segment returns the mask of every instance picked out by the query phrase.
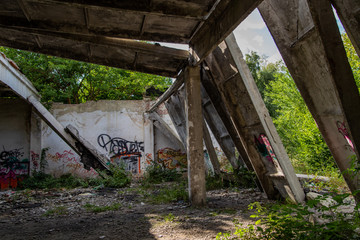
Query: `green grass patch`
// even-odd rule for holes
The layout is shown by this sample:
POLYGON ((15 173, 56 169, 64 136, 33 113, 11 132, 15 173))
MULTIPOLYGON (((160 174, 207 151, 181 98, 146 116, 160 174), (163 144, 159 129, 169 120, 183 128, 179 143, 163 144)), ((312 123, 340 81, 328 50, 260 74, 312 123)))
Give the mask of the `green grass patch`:
POLYGON ((103 172, 99 172, 99 177, 95 178, 81 179, 83 178, 76 177, 70 174, 65 174, 57 178, 53 177, 52 175, 46 174, 42 172, 36 172, 31 176, 24 179, 19 186, 19 189, 52 189, 65 188, 70 189, 78 187, 101 186, 115 188, 121 188, 130 185, 131 181, 131 175, 125 171, 123 167, 118 167, 110 166, 110 173, 103 172))
POLYGON ((47 210, 43 215, 46 216, 61 215, 66 215, 68 213, 68 209, 64 206, 59 206, 57 207, 56 207, 52 209, 47 210))
POLYGON ((123 206, 119 203, 115 203, 111 205, 107 206, 98 206, 88 203, 87 203, 83 206, 87 211, 97 213, 109 211, 116 211, 118 210, 123 206))

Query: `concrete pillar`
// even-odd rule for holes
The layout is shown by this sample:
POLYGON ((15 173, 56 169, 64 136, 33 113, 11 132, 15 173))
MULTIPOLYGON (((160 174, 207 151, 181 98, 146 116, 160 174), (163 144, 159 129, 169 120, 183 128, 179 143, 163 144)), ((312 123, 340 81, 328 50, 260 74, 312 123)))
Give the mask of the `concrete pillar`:
POLYGON ((30 174, 34 172, 35 171, 39 171, 40 169, 40 159, 42 146, 42 140, 41 142, 42 135, 41 130, 42 126, 42 122, 39 116, 34 113, 36 112, 32 111, 31 110, 30 129, 30 158, 29 156, 30 164, 30 174))
POLYGON ((185 80, 186 98, 185 98, 187 141, 188 178, 189 186, 189 194, 190 200, 193 206, 200 207, 206 205, 205 171, 203 147, 203 123, 201 99, 201 93, 200 88, 201 84, 200 73, 200 67, 192 67, 188 66, 185 71, 185 80))
POLYGON ((150 119, 148 113, 144 113, 144 129, 143 127, 144 135, 144 151, 145 155, 142 157, 144 157, 144 161, 140 161, 145 164, 141 164, 141 174, 143 174, 148 166, 155 160, 154 157, 154 129, 153 120, 150 119))

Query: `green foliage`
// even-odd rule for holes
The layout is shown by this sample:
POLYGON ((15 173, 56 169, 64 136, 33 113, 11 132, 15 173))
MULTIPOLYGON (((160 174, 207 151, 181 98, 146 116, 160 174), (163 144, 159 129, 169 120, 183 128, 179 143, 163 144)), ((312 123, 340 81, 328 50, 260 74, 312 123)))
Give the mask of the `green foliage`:
POLYGON ((44 214, 44 216, 62 215, 66 215, 68 213, 68 209, 64 206, 59 206, 57 207, 56 207, 52 209, 47 210, 44 214))
POLYGON ((360 239, 360 234, 356 231, 360 224, 359 205, 358 203, 353 214, 345 214, 338 211, 339 205, 346 205, 344 199, 350 195, 348 194, 334 196, 335 204, 328 206, 317 207, 321 201, 325 200, 328 196, 322 196, 310 201, 303 205, 297 204, 277 204, 272 206, 268 209, 260 205, 260 203, 256 202, 249 205, 250 210, 255 210, 255 214, 249 216, 258 220, 254 223, 244 228, 238 221, 235 221, 236 229, 234 233, 219 233, 215 239, 266 239, 270 240, 281 239, 297 240, 308 239, 314 240, 331 239, 360 239), (316 220, 316 216, 319 216, 320 221, 316 220))
POLYGON ((59 178, 55 178, 52 176, 48 174, 46 174, 42 172, 39 172, 35 173, 31 176, 26 178, 21 182, 19 187, 22 189, 44 189, 65 188, 73 188, 83 186, 87 184, 84 180, 75 177, 70 174, 67 174, 63 175, 59 178))
POLYGON ((273 120, 289 155, 298 171, 303 172, 324 172, 328 166, 336 167, 335 163, 329 150, 319 131, 315 122, 307 108, 294 82, 284 65, 275 76, 275 80, 271 82, 267 86, 265 94, 265 99, 273 105, 276 105, 276 116, 273 120))
POLYGON ((166 215, 163 217, 165 222, 174 222, 175 221, 175 217, 172 213, 168 213, 170 214, 166 215))
POLYGON ((347 55, 350 65, 352 69, 356 84, 357 84, 358 89, 360 89, 360 59, 351 43, 349 38, 346 33, 342 33, 342 38, 347 55))
POLYGON ((243 167, 241 167, 238 169, 230 171, 233 173, 225 173, 219 176, 215 175, 216 176, 207 176, 206 179, 206 189, 208 190, 212 190, 226 188, 255 188, 256 186, 254 179, 255 179, 255 174, 254 172, 250 172, 247 168, 243 167))
POLYGON ((144 176, 143 182, 145 183, 146 182, 154 184, 165 182, 179 181, 183 178, 181 172, 177 171, 177 169, 169 169, 162 165, 154 161, 153 161, 151 165, 150 165, 146 168, 146 172, 144 176))
POLYGON ((146 89, 152 86, 159 90, 164 91, 171 83, 171 79, 153 75, 129 71, 71 60, 48 56, 41 54, 8 48, 0 47, 0 51, 5 53, 7 57, 15 61, 25 75, 34 85, 38 90, 42 96, 41 101, 48 106, 52 102, 75 103, 79 103, 104 99, 115 100, 125 100, 142 99, 146 89))
POLYGON ((104 172, 100 172, 102 178, 92 178, 84 179, 77 177, 75 177, 69 173, 63 175, 58 178, 53 177, 52 175, 46 174, 42 172, 35 172, 30 176, 24 179, 19 185, 20 189, 48 189, 65 188, 69 189, 79 187, 98 186, 100 185, 106 187, 119 188, 127 186, 131 183, 131 178, 130 174, 125 171, 124 168, 118 167, 111 167, 110 169, 111 175, 104 172))
POLYGON ((103 179, 101 182, 105 187, 118 188, 126 187, 126 186, 130 185, 131 181, 131 174, 125 171, 124 167, 122 166, 116 166, 110 165, 110 170, 111 174, 107 174, 106 172, 100 172, 100 174, 103 179))
POLYGON ((87 211, 97 213, 109 211, 116 211, 120 209, 122 205, 119 203, 115 203, 111 205, 107 206, 98 206, 88 203, 87 203, 83 206, 87 211))
POLYGON ((175 202, 180 201, 187 201, 189 200, 188 193, 186 189, 186 182, 182 181, 184 182, 179 182, 168 185, 163 184, 159 187, 158 185, 146 185, 147 192, 145 190, 138 192, 141 193, 144 201, 154 204, 163 204, 175 202))

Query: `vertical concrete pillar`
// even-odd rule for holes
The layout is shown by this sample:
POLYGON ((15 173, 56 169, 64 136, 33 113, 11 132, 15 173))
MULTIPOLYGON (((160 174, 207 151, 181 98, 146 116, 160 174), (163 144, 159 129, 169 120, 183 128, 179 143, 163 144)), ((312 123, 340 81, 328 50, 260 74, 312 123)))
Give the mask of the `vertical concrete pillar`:
POLYGON ((144 159, 140 162, 142 162, 141 167, 141 173, 145 172, 147 166, 149 166, 154 159, 154 131, 153 120, 150 119, 148 113, 144 113, 144 129, 143 127, 144 133, 144 150, 145 154, 143 157, 144 159))
POLYGON ((185 71, 185 80, 186 98, 185 98, 187 141, 187 152, 188 170, 189 192, 190 200, 193 206, 204 206, 206 203, 205 174, 205 168, 203 148, 203 123, 201 99, 201 93, 200 88, 201 84, 200 73, 200 67, 192 67, 188 66, 185 71))
POLYGON ((31 112, 30 125, 30 154, 29 158, 30 164, 30 175, 33 171, 37 171, 40 170, 40 158, 42 146, 42 134, 41 130, 42 126, 42 122, 39 116, 35 114, 35 113, 32 108, 31 112))

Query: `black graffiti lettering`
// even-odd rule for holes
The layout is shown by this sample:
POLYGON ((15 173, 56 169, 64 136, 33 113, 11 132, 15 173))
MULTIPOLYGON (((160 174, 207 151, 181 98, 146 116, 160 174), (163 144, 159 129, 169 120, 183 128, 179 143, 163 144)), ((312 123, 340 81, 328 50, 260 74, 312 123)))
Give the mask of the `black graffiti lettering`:
POLYGON ((24 153, 20 151, 21 149, 20 147, 19 149, 15 149, 7 151, 4 149, 0 154, 0 161, 1 163, 18 162, 21 157, 23 157, 24 153))
POLYGON ((119 137, 112 138, 108 135, 106 134, 102 134, 100 135, 99 135, 97 140, 100 147, 104 148, 107 151, 111 154, 117 155, 118 156, 132 154, 139 153, 144 151, 144 144, 143 142, 133 141, 128 141, 124 139, 119 137))

